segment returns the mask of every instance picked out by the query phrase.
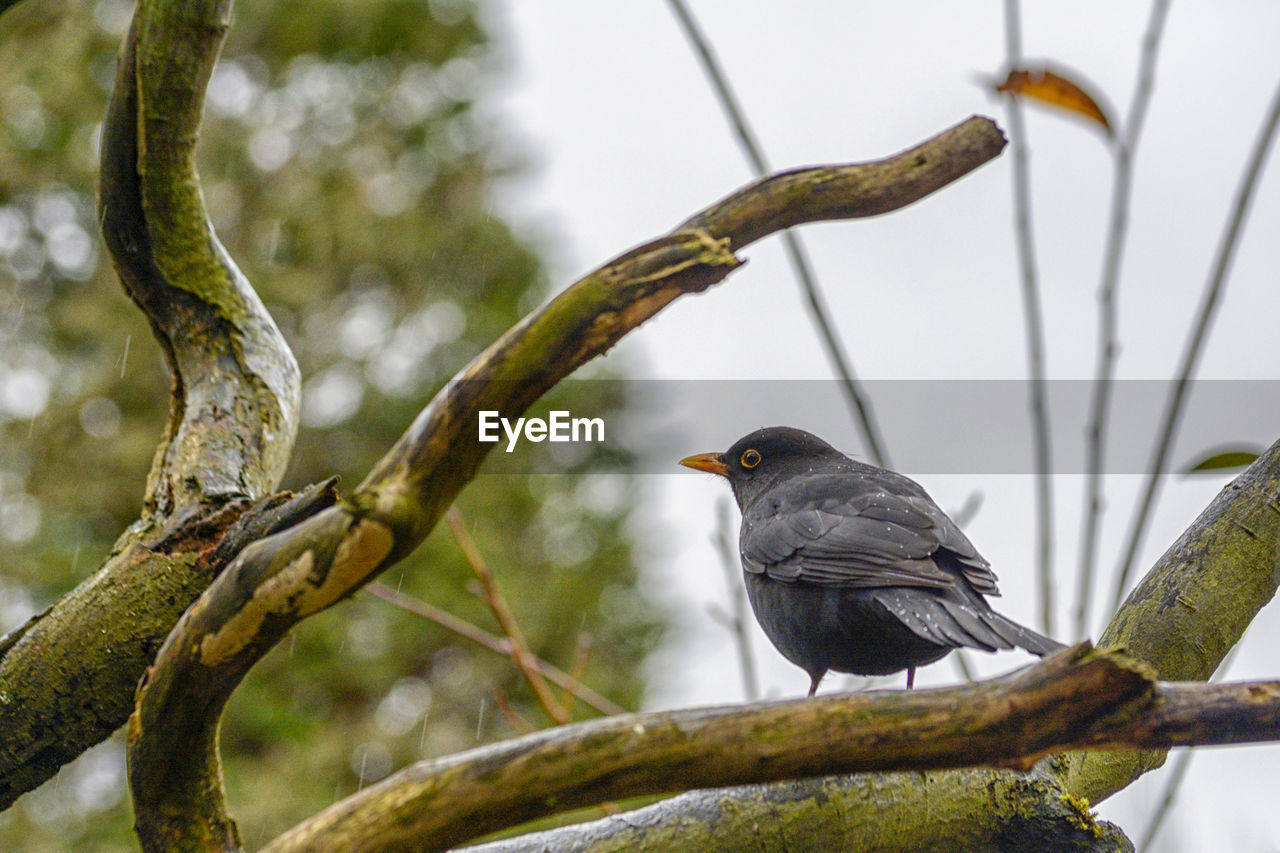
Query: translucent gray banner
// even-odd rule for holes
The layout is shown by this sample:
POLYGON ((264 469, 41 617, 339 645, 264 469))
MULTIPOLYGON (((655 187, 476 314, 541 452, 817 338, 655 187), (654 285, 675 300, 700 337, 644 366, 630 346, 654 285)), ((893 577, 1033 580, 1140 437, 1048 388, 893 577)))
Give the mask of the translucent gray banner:
MULTIPOLYGON (((787 425, 812 431, 851 456, 870 462, 840 384, 826 380, 576 381, 564 382, 548 400, 539 401, 519 419, 495 410, 474 426, 476 441, 486 438, 492 446, 481 474, 554 473, 559 465, 576 469, 593 446, 635 456, 639 473, 680 473, 676 460, 694 453, 723 450, 744 434, 763 426, 787 425)), ((908 474, 1034 474, 1028 382, 1015 380, 879 380, 862 383, 894 468, 908 474)), ((1180 472, 1222 449, 1250 448, 1258 452, 1280 436, 1280 380, 1202 380, 1192 383, 1179 433, 1165 473, 1180 472)), ((1153 443, 1173 385, 1168 381, 1130 380, 1115 382, 1107 434, 1104 473, 1141 475, 1150 469, 1153 443)), ((1057 380, 1045 382, 1053 450, 1051 474, 1086 473, 1086 426, 1094 383, 1083 380, 1057 380)))

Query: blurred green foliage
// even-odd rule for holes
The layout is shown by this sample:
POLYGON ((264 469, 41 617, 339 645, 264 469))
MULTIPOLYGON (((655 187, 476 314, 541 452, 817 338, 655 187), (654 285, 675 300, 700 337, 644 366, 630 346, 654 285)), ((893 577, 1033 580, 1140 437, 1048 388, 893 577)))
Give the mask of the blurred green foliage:
MULTIPOLYGON (((548 292, 539 257, 488 210, 498 129, 473 107, 494 84, 496 62, 470 3, 454 1, 260 0, 237 7, 228 44, 210 85, 199 157, 206 200, 219 236, 263 297, 296 352, 304 374, 304 424, 285 486, 294 488, 336 473, 356 483, 443 382, 548 292)), ((93 204, 97 137, 120 39, 133 8, 126 0, 43 0, 18 5, 0 18, 0 632, 8 629, 91 573, 136 514, 167 401, 168 377, 145 322, 121 292, 97 234, 93 204)), ((404 763, 514 734, 489 697, 496 689, 539 726, 546 721, 509 663, 364 593, 303 625, 260 664, 232 700, 221 731, 232 804, 250 846, 404 763)), ((623 527, 635 501, 626 452, 525 444, 524 474, 490 472, 464 491, 459 506, 535 652, 567 669, 581 633, 592 640, 586 681, 624 706, 639 704, 641 662, 657 640, 661 623, 635 587, 635 567, 623 527)), ((134 849, 118 735, 0 816, 0 850, 134 849)), ((496 629, 457 546, 443 528, 382 580, 490 630, 496 629)), ((627 406, 619 383, 589 382, 557 389, 554 407, 605 418, 627 406)))

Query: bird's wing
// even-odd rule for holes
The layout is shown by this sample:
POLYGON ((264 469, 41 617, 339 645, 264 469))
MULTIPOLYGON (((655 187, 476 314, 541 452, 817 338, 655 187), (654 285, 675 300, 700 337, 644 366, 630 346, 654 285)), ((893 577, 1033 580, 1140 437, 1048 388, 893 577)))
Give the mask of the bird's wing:
POLYGON ((745 570, 787 582, 799 581, 823 585, 870 588, 888 586, 947 588, 956 585, 956 569, 982 594, 996 594, 995 576, 959 528, 926 497, 876 490, 845 497, 829 496, 818 499, 792 499, 769 505, 756 504, 745 513, 740 536, 740 550, 745 570))

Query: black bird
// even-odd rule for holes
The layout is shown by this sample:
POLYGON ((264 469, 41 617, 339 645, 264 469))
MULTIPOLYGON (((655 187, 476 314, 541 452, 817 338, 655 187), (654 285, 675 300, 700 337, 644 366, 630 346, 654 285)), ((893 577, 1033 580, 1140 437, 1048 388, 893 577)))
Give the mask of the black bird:
POLYGON ((787 427, 769 427, 746 435, 725 452, 685 457, 679 464, 727 477, 742 513, 739 546, 749 600, 764 631, 783 656, 809 673, 811 696, 828 670, 864 675, 886 675, 907 669, 907 687, 913 686, 915 668, 938 660, 956 648, 967 647, 989 651, 1018 647, 1042 656, 1063 646, 995 612, 983 596, 999 595, 993 571, 963 533, 916 482, 898 473, 850 459, 813 434, 787 427))

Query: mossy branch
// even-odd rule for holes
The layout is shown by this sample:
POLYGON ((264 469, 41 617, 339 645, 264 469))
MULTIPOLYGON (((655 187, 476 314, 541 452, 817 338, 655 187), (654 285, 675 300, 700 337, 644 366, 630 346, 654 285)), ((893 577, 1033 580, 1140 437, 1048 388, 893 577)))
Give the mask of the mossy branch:
POLYGON ((165 515, 231 495, 260 496, 277 486, 290 457, 298 422, 300 375, 293 355, 255 292, 221 246, 208 223, 195 166, 195 147, 206 87, 226 32, 231 0, 200 0, 188 4, 166 0, 144 0, 138 7, 122 51, 103 132, 99 202, 103 233, 127 293, 143 309, 170 365, 174 380, 169 420, 148 481, 144 511, 165 515))
POLYGON ((129 716, 138 679, 177 619, 232 555, 209 556, 219 537, 249 507, 276 488, 290 456, 298 421, 301 382, 293 356, 259 299, 221 247, 208 224, 195 171, 194 151, 205 88, 225 31, 229 2, 163 2, 143 1, 122 50, 113 93, 103 129, 99 213, 105 239, 127 293, 143 309, 173 373, 169 418, 154 460, 140 517, 117 541, 108 560, 82 584, 0 642, 0 809, 54 774, 58 768, 117 729, 129 716))
MULTIPOLYGON (((1245 471, 1228 484, 1169 548, 1124 601, 1098 642, 1104 646, 1121 646, 1153 667, 1160 678, 1174 680, 1208 680, 1260 611, 1273 598, 1280 583, 1280 444, 1278 440, 1245 471)), ((1144 773, 1164 764, 1165 750, 1072 756, 1063 782, 1068 793, 1097 802, 1128 785, 1144 773)))
POLYGON ((298 853, 339 848, 352 851, 441 850, 477 836, 558 811, 639 795, 831 774, 989 765, 1027 770, 1042 756, 1070 747, 1111 748, 1247 742, 1280 739, 1280 682, 1205 686, 1155 683, 1148 669, 1115 652, 1096 652, 1084 643, 1013 674, 983 682, 933 690, 864 692, 741 707, 701 709, 617 717, 551 729, 457 755, 415 765, 326 809, 263 848, 271 853, 298 853))
POLYGON ((961 770, 858 774, 809 778, 797 781, 691 791, 605 819, 526 834, 465 848, 466 853, 543 853, 566 850, 576 853, 620 853, 641 849, 649 853, 680 853, 693 849, 702 853, 792 853, 803 850, 876 851, 880 853, 919 853, 923 851, 968 851, 990 853, 1133 853, 1134 847, 1116 825, 1094 820, 1085 804, 1063 796, 1050 777, 1038 767, 1028 774, 979 768, 961 770))

